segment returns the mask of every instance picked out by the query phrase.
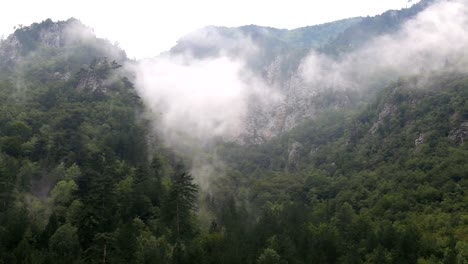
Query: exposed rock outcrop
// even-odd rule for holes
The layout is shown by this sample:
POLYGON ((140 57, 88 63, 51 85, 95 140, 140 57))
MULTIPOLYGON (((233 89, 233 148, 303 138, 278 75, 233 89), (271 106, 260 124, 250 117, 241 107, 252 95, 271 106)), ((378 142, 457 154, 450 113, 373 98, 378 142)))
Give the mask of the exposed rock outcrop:
POLYGON ((425 134, 423 133, 419 133, 419 135, 417 139, 415 141, 415 146, 418 146, 424 143, 425 141, 425 134))
POLYGON ((6 69, 9 68, 13 68, 17 62, 21 60, 22 56, 33 54, 34 51, 44 47, 56 49, 62 48, 71 43, 78 42, 82 42, 88 39, 96 38, 91 28, 89 28, 83 25, 79 20, 72 18, 66 21, 53 22, 50 18, 40 23, 36 23, 25 27, 21 26, 15 30, 16 31, 1 42, 0 55, 0 68, 6 69))
POLYGON ((80 78, 79 82, 76 88, 79 90, 87 90, 94 91, 98 89, 104 89, 102 84, 107 77, 110 71, 122 67, 115 61, 109 62, 106 57, 97 59, 91 64, 89 68, 82 68, 80 72, 79 71, 80 78))
POLYGON ((451 141, 458 145, 463 144, 468 138, 468 121, 465 121, 457 128, 450 131, 449 136, 448 136, 451 141))
POLYGON ((375 134, 377 130, 381 127, 384 122, 385 119, 389 117, 395 116, 398 110, 398 108, 397 106, 392 104, 386 103, 384 106, 383 110, 380 112, 377 120, 373 125, 370 130, 370 131, 371 134, 375 134))
POLYGON ((296 141, 294 142, 293 142, 288 151, 288 169, 294 169, 297 167, 300 158, 304 149, 304 146, 300 143, 296 141))
POLYGON ((11 35, 11 36, 1 42, 0 57, 1 62, 0 63, 0 67, 3 68, 7 67, 9 65, 13 62, 17 61, 19 57, 20 49, 19 50, 20 43, 18 39, 15 35, 11 35))

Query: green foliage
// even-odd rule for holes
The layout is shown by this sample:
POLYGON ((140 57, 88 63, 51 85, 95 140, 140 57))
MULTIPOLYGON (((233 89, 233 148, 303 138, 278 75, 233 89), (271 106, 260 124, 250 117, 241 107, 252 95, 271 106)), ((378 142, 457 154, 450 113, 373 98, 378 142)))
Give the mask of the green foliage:
MULTIPOLYGON (((414 88, 418 77, 403 79, 381 91, 375 101, 353 113, 343 113, 339 111, 325 113, 313 120, 297 127, 290 132, 259 146, 226 144, 219 147, 219 152, 231 170, 226 178, 218 180, 216 199, 223 201, 235 196, 238 201, 245 199, 250 203, 244 206, 254 220, 254 232, 250 235, 234 229, 245 237, 236 244, 248 244, 243 262, 256 260, 270 239, 275 236, 279 241, 270 246, 288 263, 453 263, 464 262, 464 245, 466 241, 466 216, 468 211, 466 194, 468 169, 466 162, 468 155, 466 145, 450 137, 467 119, 462 117, 468 84, 465 75, 442 72, 433 74, 424 88, 414 88), (288 165, 290 142, 300 142, 302 152, 293 169, 288 165), (389 112, 386 118, 380 113, 389 112), (244 192, 250 195, 239 196, 244 192)), ((227 231, 235 227, 228 222, 221 222, 227 231)), ((221 209, 218 216, 221 220, 226 211, 221 209)), ((219 206, 226 207, 227 202, 222 202, 219 206)))
MULTIPOLYGON (((289 132, 262 144, 216 143, 213 153, 226 164, 224 173, 212 181, 208 193, 200 193, 191 175, 179 165, 177 156, 157 144, 148 146, 150 128, 142 116, 143 106, 132 84, 115 60, 120 57, 105 53, 107 42, 91 38, 91 44, 78 40, 59 47, 44 45, 40 32, 51 28, 54 22, 47 21, 20 30, 15 33, 23 45, 21 60, 8 66, 0 76, 0 263, 271 263, 468 263, 468 164, 468 150, 464 125, 467 121, 468 76, 459 73, 439 72, 428 76, 413 76, 402 79, 377 92, 369 103, 346 112, 342 110, 323 111, 313 120, 306 121, 289 132), (207 212, 198 215, 199 201, 207 212), (290 154, 292 146, 299 146, 294 157, 290 154), (425 87, 419 87, 420 78, 424 79, 425 87)), ((320 98, 324 107, 333 103, 334 96, 324 93, 320 98)))
POLYGON ((280 264, 280 257, 277 252, 273 249, 269 248, 266 248, 258 258, 257 263, 260 264, 280 264))
POLYGON ((155 240, 159 249, 164 248, 158 256, 162 263, 168 263, 172 256, 172 246, 165 238, 174 233, 161 222, 160 208, 167 195, 161 182, 166 176, 163 172, 168 165, 164 157, 167 153, 155 153, 153 164, 148 161, 147 135, 149 128, 144 120, 139 118, 143 109, 132 83, 125 75, 117 61, 124 62, 126 58, 124 52, 107 42, 90 35, 88 42, 78 38, 69 32, 92 34, 80 22, 73 20, 55 23, 49 20, 42 23, 18 29, 12 37, 17 38, 21 46, 18 60, 0 62, 0 208, 0 263, 102 263, 103 258, 116 263, 127 263, 134 258, 144 264, 152 259, 155 240), (61 43, 49 42, 48 38, 57 33, 61 43), (132 247, 127 247, 123 240, 133 241, 132 247), (137 253, 128 254, 130 248, 137 253), (134 219, 143 219, 135 224, 134 219))
POLYGON ((72 180, 67 181, 63 180, 64 181, 59 181, 56 186, 52 189, 51 193, 51 197, 54 203, 53 204, 66 206, 72 202, 74 193, 78 190, 78 187, 74 181, 72 180))
POLYGON ((163 216, 167 224, 175 229, 175 236, 176 240, 189 237, 191 236, 193 232, 191 223, 192 219, 191 212, 197 208, 197 200, 198 186, 193 183, 193 177, 185 171, 177 171, 172 180, 172 184, 167 195, 167 200, 163 209, 163 216))
POLYGON ((56 232, 52 235, 49 241, 49 248, 51 256, 51 260, 55 263, 78 263, 81 249, 80 248, 77 232, 77 228, 69 224, 64 224, 58 228, 56 232))

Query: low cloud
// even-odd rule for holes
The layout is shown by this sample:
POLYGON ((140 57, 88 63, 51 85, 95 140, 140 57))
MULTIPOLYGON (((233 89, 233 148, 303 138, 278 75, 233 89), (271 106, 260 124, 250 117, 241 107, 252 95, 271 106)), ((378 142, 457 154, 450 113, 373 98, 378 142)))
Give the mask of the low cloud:
POLYGON ((376 80, 391 80, 401 76, 428 73, 432 71, 445 70, 467 71, 466 52, 468 48, 468 8, 464 0, 453 0, 451 1, 438 1, 420 13, 413 19, 404 24, 401 30, 393 34, 381 36, 371 41, 362 48, 336 59, 312 51, 303 61, 300 68, 300 75, 309 86, 314 88, 355 89, 366 88, 376 80))
POLYGON ((263 94, 267 95, 268 89, 261 80, 248 71, 241 60, 234 60, 224 56, 205 59, 196 59, 190 56, 182 55, 174 57, 168 56, 144 61, 138 64, 136 72, 136 86, 147 106, 155 113, 159 123, 158 129, 169 143, 174 144, 180 141, 180 136, 207 140, 217 137, 232 139, 241 135, 245 127, 245 120, 248 109, 248 99, 254 95, 263 94))
POLYGON ((191 171, 202 190, 209 192, 211 179, 222 176, 225 170, 224 165, 210 146, 218 140, 229 141, 241 141, 248 128, 249 116, 253 110, 260 106, 266 106, 280 100, 281 95, 273 89, 267 86, 263 79, 258 76, 247 66, 249 57, 255 56, 258 49, 249 38, 239 32, 226 37, 212 26, 181 39, 181 50, 174 50, 170 53, 151 59, 141 61, 132 66, 136 79, 135 85, 147 108, 150 116, 154 121, 154 131, 163 139, 165 144, 186 159, 187 163, 191 165, 191 171))
POLYGON ((211 27, 183 38, 179 49, 165 55, 136 63, 132 68, 136 76, 136 86, 154 121, 155 131, 164 139, 165 143, 191 159, 192 172, 204 189, 209 189, 209 181, 214 175, 219 176, 224 166, 208 146, 216 140, 237 140, 245 134, 255 135, 267 139, 314 115, 318 111, 312 104, 316 102, 317 92, 325 89, 348 90, 370 89, 375 85, 379 85, 402 76, 430 73, 431 71, 448 70, 466 71, 468 67, 466 56, 468 48, 468 9, 463 0, 437 1, 404 25, 395 33, 375 38, 359 49, 336 58, 312 51, 303 59, 296 73, 289 73, 292 78, 283 88, 280 83, 270 82, 253 71, 249 65, 261 49, 249 38, 242 34, 237 34, 225 36, 211 27))

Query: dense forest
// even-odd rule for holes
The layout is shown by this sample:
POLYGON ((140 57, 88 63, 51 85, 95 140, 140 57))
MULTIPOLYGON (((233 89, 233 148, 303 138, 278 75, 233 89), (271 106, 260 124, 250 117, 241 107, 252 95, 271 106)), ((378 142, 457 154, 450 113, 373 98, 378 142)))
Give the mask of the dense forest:
MULTIPOLYGON (((191 160, 168 147, 154 129, 159 121, 151 120, 134 84, 134 74, 123 65, 133 63, 118 46, 98 38, 76 19, 61 22, 47 21, 18 29, 0 45, 0 263, 246 263, 270 264, 333 263, 423 263, 464 264, 468 262, 468 73, 444 70, 404 76, 384 84, 364 102, 345 108, 327 108, 312 119, 306 120, 292 129, 261 144, 246 144, 235 141, 215 141, 204 155, 224 161, 222 168, 217 168, 219 176, 211 179, 209 191, 201 187, 191 174, 191 160), (75 37, 77 29, 88 37, 75 37)), ((351 20, 348 31, 341 30, 342 21, 334 27, 329 25, 336 40, 322 46, 326 52, 343 51, 342 43, 354 31, 373 23, 371 18, 351 20)), ((376 22, 376 32, 383 32, 376 22)), ((336 93, 327 99, 335 100, 336 93)))

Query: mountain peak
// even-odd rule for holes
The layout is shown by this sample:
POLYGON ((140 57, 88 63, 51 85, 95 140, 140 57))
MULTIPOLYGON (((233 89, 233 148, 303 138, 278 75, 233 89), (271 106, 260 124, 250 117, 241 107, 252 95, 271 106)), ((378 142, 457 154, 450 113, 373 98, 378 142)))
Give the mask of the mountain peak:
POLYGON ((0 43, 0 68, 12 68, 23 58, 27 56, 46 57, 50 56, 63 55, 74 58, 82 64, 88 64, 94 59, 100 57, 108 57, 113 60, 122 61, 127 58, 125 52, 115 45, 111 44, 108 40, 97 38, 93 30, 89 27, 85 25, 79 20, 74 17, 64 21, 54 21, 47 19, 39 23, 34 23, 29 26, 21 26, 16 29, 14 33, 0 43))
POLYGON ((40 23, 35 23, 29 26, 19 28, 6 40, 10 39, 10 42, 16 42, 21 50, 22 53, 26 53, 34 50, 41 45, 54 48, 62 47, 70 43, 75 41, 79 38, 94 38, 96 37, 92 29, 86 26, 79 20, 75 18, 71 18, 65 21, 54 22, 50 19, 46 19, 40 23))

